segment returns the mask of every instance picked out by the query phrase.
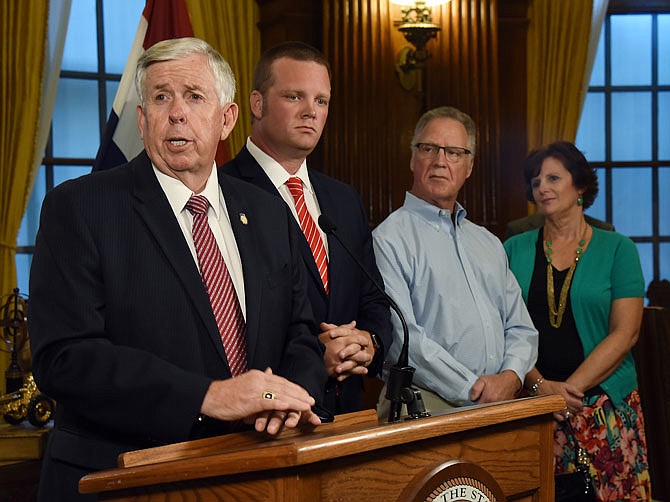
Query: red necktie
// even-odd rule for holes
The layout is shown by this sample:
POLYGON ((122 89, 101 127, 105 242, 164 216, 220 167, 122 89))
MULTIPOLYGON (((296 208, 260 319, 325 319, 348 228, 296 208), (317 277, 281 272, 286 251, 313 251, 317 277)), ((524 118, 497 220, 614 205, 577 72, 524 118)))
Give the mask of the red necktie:
POLYGON ((200 273, 208 294, 228 361, 232 376, 239 375, 247 370, 246 332, 245 323, 232 280, 208 222, 207 212, 209 203, 206 197, 199 195, 193 195, 185 206, 193 216, 193 238, 200 267, 200 273))
POLYGON ((292 177, 285 181, 294 199, 300 225, 310 247, 326 293, 329 291, 328 284, 328 261, 324 245, 315 223, 308 210, 305 202, 301 178, 296 177, 292 177))

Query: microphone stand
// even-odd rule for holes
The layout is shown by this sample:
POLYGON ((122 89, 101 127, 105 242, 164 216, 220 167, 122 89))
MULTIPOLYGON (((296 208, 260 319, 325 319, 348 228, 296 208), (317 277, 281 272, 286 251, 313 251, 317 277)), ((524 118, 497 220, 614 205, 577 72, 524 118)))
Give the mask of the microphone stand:
POLYGON ((318 220, 319 227, 328 235, 332 235, 346 251, 374 286, 385 298, 401 322, 403 333, 403 343, 398 360, 390 369, 385 397, 390 401, 391 405, 388 418, 389 423, 400 421, 402 405, 406 403, 409 418, 415 419, 430 416, 425 410, 420 391, 412 386, 412 381, 415 368, 409 365, 408 359, 409 341, 409 331, 403 314, 393 299, 386 293, 384 289, 342 240, 336 232, 336 226, 328 216, 322 214, 318 220))

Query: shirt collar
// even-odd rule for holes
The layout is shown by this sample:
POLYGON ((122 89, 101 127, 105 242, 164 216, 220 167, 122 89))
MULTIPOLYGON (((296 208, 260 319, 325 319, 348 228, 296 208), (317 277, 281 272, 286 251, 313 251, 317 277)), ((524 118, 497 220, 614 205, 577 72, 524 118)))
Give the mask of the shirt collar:
POLYGON ((277 161, 254 144, 249 136, 245 145, 254 159, 255 159, 277 189, 284 185, 290 177, 296 177, 300 178, 304 186, 309 192, 314 193, 313 188, 309 179, 306 161, 304 159, 297 172, 293 175, 289 174, 277 161))
MULTIPOLYGON (((406 192, 406 195, 403 207, 418 215, 433 225, 437 221, 441 221, 445 219, 450 220, 451 218, 451 212, 447 209, 442 209, 425 201, 409 192, 406 192)), ((467 212, 463 206, 458 202, 456 202, 454 207, 456 214, 456 224, 460 226, 467 215, 467 212)))
MULTIPOLYGON (((177 215, 183 211, 188 201, 194 192, 179 180, 168 175, 157 169, 152 162, 153 169, 162 188, 166 195, 174 213, 177 215)), ((204 189, 199 195, 205 196, 208 200, 217 218, 219 217, 220 206, 219 201, 219 190, 217 170, 214 163, 204 189)))

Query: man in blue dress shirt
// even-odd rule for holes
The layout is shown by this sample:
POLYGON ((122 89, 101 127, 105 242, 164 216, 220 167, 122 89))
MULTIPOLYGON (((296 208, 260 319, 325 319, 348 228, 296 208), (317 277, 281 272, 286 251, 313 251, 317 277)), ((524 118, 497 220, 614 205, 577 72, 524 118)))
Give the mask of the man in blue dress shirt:
MULTIPOLYGON (((501 242, 490 232, 466 219, 466 211, 457 201, 459 191, 472 172, 476 141, 476 126, 468 115, 452 107, 440 107, 426 113, 418 120, 412 142, 411 169, 413 173, 413 186, 402 205, 373 231, 375 255, 388 292, 396 301, 406 317, 410 334, 409 363, 416 368, 414 384, 423 389, 423 398, 428 410, 513 399, 521 388, 524 377, 536 362, 538 337, 522 298, 520 289, 511 271, 501 242)), ((394 342, 386 359, 390 364, 397 360, 402 344, 402 328, 394 315, 394 342)), ((388 403, 382 395, 378 412, 384 414, 388 403)))

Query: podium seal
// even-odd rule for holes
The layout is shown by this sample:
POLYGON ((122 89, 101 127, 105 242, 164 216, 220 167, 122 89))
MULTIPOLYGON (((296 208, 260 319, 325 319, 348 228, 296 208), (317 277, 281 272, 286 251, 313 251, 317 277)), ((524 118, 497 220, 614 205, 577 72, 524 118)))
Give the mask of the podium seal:
POLYGON ((484 469, 478 465, 467 461, 457 460, 450 460, 422 471, 410 482, 398 500, 417 502, 505 502, 505 497, 500 487, 493 477, 484 469))

